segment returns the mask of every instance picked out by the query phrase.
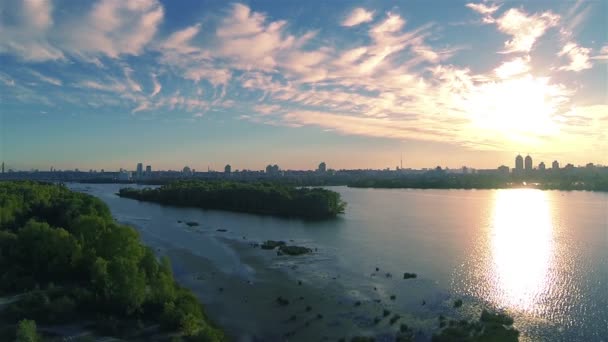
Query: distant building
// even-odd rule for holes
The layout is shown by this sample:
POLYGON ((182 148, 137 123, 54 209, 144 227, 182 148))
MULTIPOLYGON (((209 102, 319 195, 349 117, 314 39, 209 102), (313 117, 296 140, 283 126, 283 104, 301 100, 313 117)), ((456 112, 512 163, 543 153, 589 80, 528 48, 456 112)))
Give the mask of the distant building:
POLYGON ((185 166, 182 171, 183 175, 186 176, 190 176, 192 174, 192 170, 188 167, 190 166, 185 166))
POLYGON ((544 171, 546 170, 546 166, 544 162, 540 162, 538 166, 538 168, 540 171, 544 171))
POLYGON ((517 155, 515 161, 515 171, 519 173, 520 173, 523 171, 524 167, 524 163, 523 158, 521 155, 517 155))
POLYGON ((532 171, 533 167, 533 163, 532 159, 530 155, 527 155, 525 158, 525 170, 528 172, 532 171))
POLYGON ((136 174, 137 178, 141 178, 143 175, 143 165, 142 163, 138 163, 137 166, 136 170, 136 174))
POLYGON ((147 165, 146 168, 146 172, 145 170, 146 175, 150 176, 152 172, 152 170, 151 165, 147 165))
POLYGON ((317 171, 320 173, 325 173, 326 171, 326 164, 325 162, 321 162, 318 167, 317 171))
POLYGON ((224 169, 224 173, 227 174, 231 174, 231 165, 229 164, 227 164, 224 169))
POLYGON ((123 181, 127 181, 131 180, 131 172, 126 171, 122 170, 119 172, 118 179, 118 180, 123 181))
POLYGON ((268 164, 266 168, 266 173, 270 175, 274 175, 278 174, 280 170, 278 164, 272 165, 268 164))
POLYGON ((1 167, 1 173, 4 174, 5 172, 5 166, 4 162, 2 162, 1 167))
POLYGON ((554 170, 558 170, 559 168, 559 162, 556 160, 555 159, 552 163, 552 169, 554 170))
POLYGON ((508 176, 509 172, 509 167, 504 165, 501 165, 501 166, 497 168, 499 174, 506 176, 508 176))

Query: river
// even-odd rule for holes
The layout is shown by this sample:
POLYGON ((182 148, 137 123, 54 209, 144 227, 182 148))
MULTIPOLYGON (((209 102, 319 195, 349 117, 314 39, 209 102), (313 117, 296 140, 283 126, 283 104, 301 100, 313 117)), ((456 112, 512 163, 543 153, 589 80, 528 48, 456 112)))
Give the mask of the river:
POLYGON ((146 244, 171 257, 176 276, 181 283, 195 291, 206 305, 208 314, 238 340, 280 340, 285 332, 293 332, 291 340, 330 339, 355 333, 372 334, 388 342, 396 328, 388 324, 372 325, 371 320, 386 308, 403 315, 401 320, 415 329, 417 340, 428 340, 437 323, 437 315, 471 318, 484 307, 502 308, 512 315, 524 341, 606 341, 608 337, 608 193, 545 191, 530 189, 470 190, 355 189, 344 187, 329 187, 340 193, 348 205, 345 214, 334 220, 315 222, 219 211, 169 207, 122 198, 115 195, 121 185, 70 184, 72 189, 89 193, 103 200, 118 221, 136 227, 146 244), (312 255, 296 257, 279 256, 250 246, 267 239, 282 240, 316 249, 312 255), (279 309, 273 299, 282 294, 293 299, 289 309, 279 309), (304 310, 304 304, 296 307, 296 297, 310 304, 314 310, 304 310), (403 280, 403 272, 417 272, 417 279, 403 280), (324 312, 323 324, 313 320, 312 314, 324 312), (189 227, 177 221, 197 221, 201 226, 189 227), (452 307, 455 299, 463 299, 462 309, 452 307))

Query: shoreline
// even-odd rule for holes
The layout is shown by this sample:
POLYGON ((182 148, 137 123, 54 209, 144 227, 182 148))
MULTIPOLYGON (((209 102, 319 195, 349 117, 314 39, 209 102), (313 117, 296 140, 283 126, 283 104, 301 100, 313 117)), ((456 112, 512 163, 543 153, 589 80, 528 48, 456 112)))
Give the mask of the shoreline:
MULTIPOLYGON (((299 256, 277 256, 276 250, 262 250, 251 245, 262 241, 231 238, 218 235, 215 231, 207 229, 198 230, 184 227, 189 232, 203 234, 210 243, 223 245, 237 256, 239 263, 231 261, 226 265, 218 264, 204 255, 205 246, 201 246, 201 254, 185 248, 172 247, 167 241, 151 245, 158 256, 169 256, 173 266, 175 279, 183 286, 193 291, 205 306, 206 312, 212 321, 223 329, 233 341, 252 341, 283 340, 298 341, 351 339, 356 336, 371 336, 384 340, 392 341, 399 333, 400 325, 405 323, 411 329, 415 340, 429 341, 434 333, 439 332, 439 318, 441 314, 457 319, 473 319, 481 310, 481 306, 471 302, 464 311, 449 308, 454 299, 449 293, 434 293, 436 289, 421 292, 417 287, 424 287, 425 279, 405 280, 398 274, 389 279, 382 270, 375 272, 371 269, 368 277, 374 280, 369 284, 358 284, 348 289, 342 282, 342 275, 311 272, 306 266, 318 262, 324 262, 322 252, 299 256), (404 292, 399 294, 396 299, 382 285, 387 282, 403 282, 404 292), (279 297, 289 302, 286 306, 278 303, 279 297), (390 318, 397 315, 398 319, 391 323, 390 318)), ((145 232, 131 223, 141 234, 145 232)))

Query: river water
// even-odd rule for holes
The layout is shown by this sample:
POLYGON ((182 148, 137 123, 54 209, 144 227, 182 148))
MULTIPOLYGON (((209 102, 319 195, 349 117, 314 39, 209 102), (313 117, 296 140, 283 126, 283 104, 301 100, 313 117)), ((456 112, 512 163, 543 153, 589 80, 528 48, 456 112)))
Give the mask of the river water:
MULTIPOLYGON (((132 225, 139 230, 145 243, 185 250, 207 259, 223 273, 252 282, 262 269, 280 269, 289 277, 304 279, 311 286, 327 291, 339 287, 338 303, 353 299, 372 302, 374 298, 396 296, 395 300, 386 300, 392 311, 403 313, 409 325, 418 329, 417 340, 427 340, 436 325, 437 314, 473 318, 483 306, 503 309, 513 315, 522 340, 571 341, 608 341, 608 193, 545 191, 531 189, 475 190, 352 189, 345 187, 332 187, 348 204, 345 214, 334 220, 314 222, 237 213, 170 207, 120 198, 115 194, 121 186, 112 184, 96 185, 72 184, 71 188, 97 196, 107 204, 118 221, 132 225), (236 244, 267 239, 283 240, 317 249, 312 255, 301 257, 259 257, 256 265, 236 244), (200 222, 205 234, 194 234, 177 220, 200 222), (403 272, 416 272, 419 278, 403 281, 403 272), (465 303, 461 309, 453 309, 454 299, 462 299, 465 303)), ((260 333, 269 327, 255 328, 265 324, 261 314, 258 323, 228 318, 239 316, 212 296, 201 295, 202 301, 210 301, 209 315, 235 331, 235 336, 246 336, 248 328, 260 333)), ((336 315, 334 322, 307 335, 333 336, 323 331, 336 326, 375 333, 377 329, 364 322, 373 315, 344 314, 356 309, 352 308, 336 315), (355 323, 343 324, 346 319, 355 323)), ((180 262, 173 261, 180 282, 180 262)))

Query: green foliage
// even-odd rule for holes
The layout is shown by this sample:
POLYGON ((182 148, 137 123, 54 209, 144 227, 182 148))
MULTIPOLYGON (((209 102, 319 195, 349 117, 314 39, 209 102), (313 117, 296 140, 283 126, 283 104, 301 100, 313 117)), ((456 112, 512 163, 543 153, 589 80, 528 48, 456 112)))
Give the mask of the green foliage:
POLYGON ((41 340, 37 333, 37 330, 35 321, 29 320, 24 319, 19 322, 16 333, 16 342, 36 342, 41 340))
MULTIPOLYGON (((220 341, 224 339, 223 334, 209 323, 197 298, 190 292, 179 287, 174 280, 169 261, 165 257, 159 261, 151 250, 140 243, 138 233, 130 227, 118 224, 113 220, 107 207, 99 200, 91 196, 73 192, 63 186, 32 182, 0 182, 0 270, 0 294, 26 292, 21 300, 9 305, 2 313, 2 319, 11 322, 16 322, 26 317, 48 324, 68 322, 85 318, 97 320, 99 328, 116 333, 123 332, 136 322, 143 320, 152 324, 158 323, 170 329, 181 331, 184 335, 220 341)), ((31 330, 31 323, 23 323, 24 335, 31 330)))
POLYGON ((519 331, 512 327, 513 319, 506 314, 498 313, 491 313, 484 309, 478 321, 466 321, 468 320, 455 321, 451 320, 447 326, 444 325, 444 319, 440 315, 440 320, 441 326, 445 326, 441 331, 432 337, 432 342, 454 342, 458 341, 479 342, 514 342, 518 341, 519 335, 519 331))
POLYGON ((120 189, 119 195, 124 197, 170 205, 197 207, 207 209, 215 209, 271 215, 317 219, 332 217, 344 212, 345 204, 338 193, 328 190, 317 188, 297 188, 292 186, 275 183, 249 183, 222 181, 177 181, 155 189, 148 188, 141 190, 130 188, 120 189))

